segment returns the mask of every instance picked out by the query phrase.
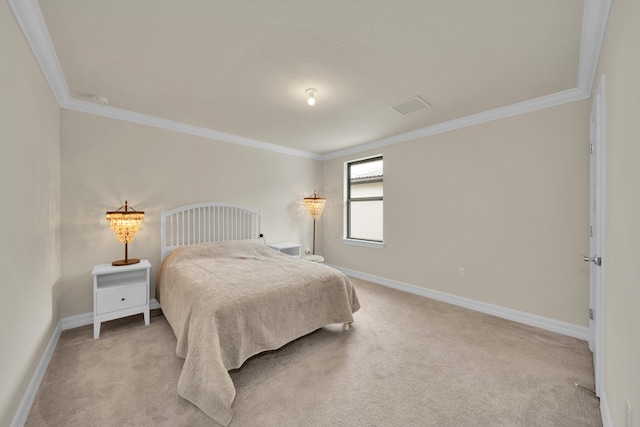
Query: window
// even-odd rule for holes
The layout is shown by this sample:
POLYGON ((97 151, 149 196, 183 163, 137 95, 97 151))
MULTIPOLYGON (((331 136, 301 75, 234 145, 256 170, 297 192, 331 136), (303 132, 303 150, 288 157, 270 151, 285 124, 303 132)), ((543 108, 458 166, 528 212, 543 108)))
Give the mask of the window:
POLYGON ((383 239, 383 156, 377 156, 372 158, 363 159, 346 163, 346 239, 351 239, 372 242, 382 243, 383 239))

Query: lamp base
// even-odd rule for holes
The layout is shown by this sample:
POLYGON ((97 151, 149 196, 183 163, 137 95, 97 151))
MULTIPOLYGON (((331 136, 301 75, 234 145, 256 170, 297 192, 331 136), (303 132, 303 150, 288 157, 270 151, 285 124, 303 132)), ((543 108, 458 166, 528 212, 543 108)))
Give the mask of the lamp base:
POLYGON ((120 260, 114 261, 112 262, 112 266, 124 266, 139 263, 140 261, 140 259, 122 259, 124 260, 120 260))

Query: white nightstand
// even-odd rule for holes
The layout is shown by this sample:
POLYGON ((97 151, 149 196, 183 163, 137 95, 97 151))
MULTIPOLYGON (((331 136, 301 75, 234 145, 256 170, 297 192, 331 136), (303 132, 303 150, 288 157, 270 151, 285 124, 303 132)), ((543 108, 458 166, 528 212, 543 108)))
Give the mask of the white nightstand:
POLYGON ((140 313, 144 313, 145 325, 149 325, 150 314, 149 309, 149 281, 151 264, 145 259, 136 264, 124 266, 113 266, 109 264, 102 264, 94 266, 92 273, 94 278, 94 339, 99 338, 101 322, 115 319, 140 313))
POLYGON ((296 257, 301 257, 301 245, 296 243, 291 243, 287 242, 285 243, 281 243, 269 244, 268 246, 280 252, 296 257))

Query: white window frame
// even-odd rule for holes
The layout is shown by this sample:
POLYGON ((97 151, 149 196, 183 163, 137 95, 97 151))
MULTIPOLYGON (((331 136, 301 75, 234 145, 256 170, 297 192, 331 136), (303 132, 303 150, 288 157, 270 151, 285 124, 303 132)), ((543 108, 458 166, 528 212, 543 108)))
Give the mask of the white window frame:
MULTIPOLYGON (((358 239, 347 237, 349 224, 349 209, 348 205, 349 199, 348 200, 349 192, 349 165, 353 163, 381 158, 384 163, 384 158, 382 154, 378 154, 376 155, 370 156, 358 159, 349 160, 344 163, 343 175, 344 179, 343 180, 344 184, 343 191, 344 198, 343 203, 344 208, 343 211, 343 243, 349 245, 369 248, 378 249, 383 249, 384 245, 384 236, 382 241, 377 241, 358 239)), ((383 210, 384 208, 384 195, 383 197, 383 210)), ((383 176, 383 183, 384 181, 384 174, 383 176)), ((384 229, 383 231, 383 237, 384 235, 384 229)))

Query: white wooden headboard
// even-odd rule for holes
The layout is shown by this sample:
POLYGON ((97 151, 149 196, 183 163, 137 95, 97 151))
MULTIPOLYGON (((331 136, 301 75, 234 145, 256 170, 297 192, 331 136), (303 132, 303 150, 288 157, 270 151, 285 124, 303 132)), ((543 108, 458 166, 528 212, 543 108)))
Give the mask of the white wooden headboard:
POLYGON ((234 204, 222 202, 205 202, 180 207, 165 211, 161 211, 161 262, 174 249, 180 246, 230 240, 237 240, 258 239, 261 235, 262 216, 260 210, 255 210, 234 204))

